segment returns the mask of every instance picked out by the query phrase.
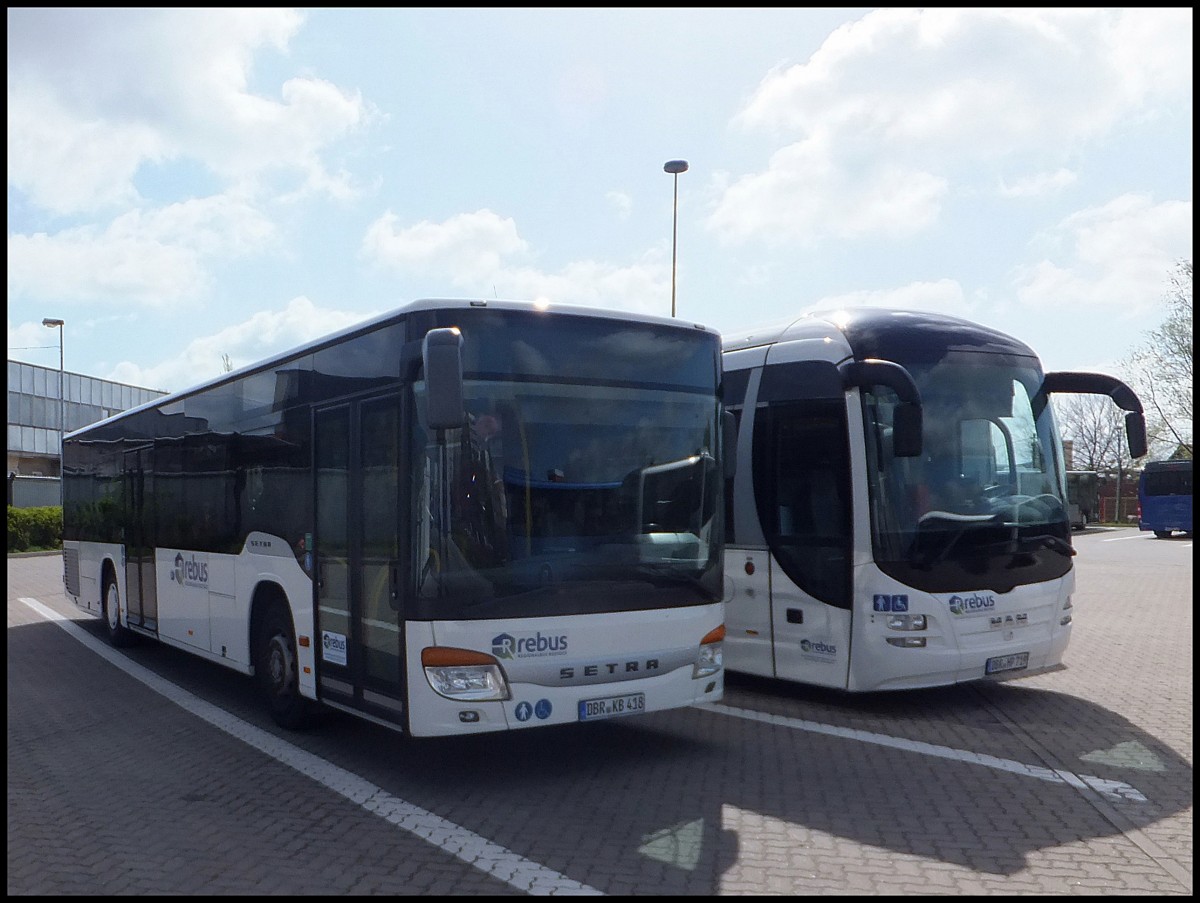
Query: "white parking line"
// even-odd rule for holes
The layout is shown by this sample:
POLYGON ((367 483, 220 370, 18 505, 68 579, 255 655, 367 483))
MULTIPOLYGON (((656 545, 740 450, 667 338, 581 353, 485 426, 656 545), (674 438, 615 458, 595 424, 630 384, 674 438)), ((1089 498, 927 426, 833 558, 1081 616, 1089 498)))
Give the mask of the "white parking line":
POLYGON ((1022 763, 1018 761, 932 744, 762 712, 729 706, 723 703, 707 703, 700 707, 706 710, 763 723, 888 747, 905 751, 982 766, 1053 783, 1065 784, 1077 788, 1087 786, 1108 798, 1147 802, 1147 798, 1132 786, 1125 783, 1022 763))
POLYGON ((516 889, 534 895, 602 895, 602 892, 536 863, 458 825, 392 795, 355 774, 291 744, 199 698, 128 659, 96 639, 72 621, 30 597, 19 600, 44 619, 53 622, 92 651, 153 690, 221 730, 276 759, 385 820, 516 889))

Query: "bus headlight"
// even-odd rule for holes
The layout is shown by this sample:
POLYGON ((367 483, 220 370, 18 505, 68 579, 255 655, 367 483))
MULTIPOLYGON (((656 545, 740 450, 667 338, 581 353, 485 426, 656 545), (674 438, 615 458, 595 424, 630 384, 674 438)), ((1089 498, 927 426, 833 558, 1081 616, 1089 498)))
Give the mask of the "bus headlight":
POLYGON ((886 642, 890 645, 902 648, 922 648, 926 646, 926 637, 905 636, 903 637, 886 637, 886 642))
POLYGON ((721 625, 708 633, 701 640, 697 657, 693 667, 693 679, 703 678, 715 674, 723 668, 723 641, 725 634, 725 626, 721 625))
POLYGON ((421 659, 427 681, 435 692, 446 698, 457 701, 500 701, 510 699, 509 687, 499 662, 492 656, 474 651, 447 647, 427 647, 421 651, 421 659))
POLYGON ((887 619, 887 627, 892 630, 909 631, 922 631, 927 629, 926 615, 921 614, 890 614, 887 619))

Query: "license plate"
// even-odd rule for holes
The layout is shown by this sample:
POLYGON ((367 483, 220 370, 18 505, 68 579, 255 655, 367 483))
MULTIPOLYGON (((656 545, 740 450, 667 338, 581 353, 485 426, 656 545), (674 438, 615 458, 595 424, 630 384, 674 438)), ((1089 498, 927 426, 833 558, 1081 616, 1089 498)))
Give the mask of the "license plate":
POLYGON ((639 692, 625 695, 578 701, 578 717, 580 721, 592 720, 639 713, 645 710, 645 702, 644 693, 639 692))
POLYGON ((1006 671, 1023 669, 1027 667, 1029 654, 1028 652, 1019 653, 995 657, 988 659, 985 665, 985 674, 989 675, 1006 671))

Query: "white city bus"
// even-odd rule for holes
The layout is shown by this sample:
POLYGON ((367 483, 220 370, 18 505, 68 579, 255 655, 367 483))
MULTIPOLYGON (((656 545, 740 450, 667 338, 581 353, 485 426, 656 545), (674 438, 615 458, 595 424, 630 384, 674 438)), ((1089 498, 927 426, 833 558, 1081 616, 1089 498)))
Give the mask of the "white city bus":
POLYGON ((1059 667, 1070 637, 1074 578, 1063 451, 1047 395, 1058 392, 1107 394, 1124 410, 1133 456, 1145 454, 1145 429, 1139 400, 1123 383, 1098 373, 1044 373, 1033 350, 1009 336, 961 319, 911 311, 855 309, 802 317, 788 324, 724 337, 725 400, 737 419, 739 465, 727 491, 726 616, 725 666, 736 671, 856 692, 938 686, 986 678, 1007 679, 1059 667))
POLYGON ((258 678, 277 722, 299 728, 318 704, 339 708, 416 736, 463 734, 592 720, 714 701, 722 697, 724 446, 732 418, 720 410, 720 336, 713 330, 676 320, 519 302, 426 300, 70 434, 65 439, 64 583, 75 604, 104 618, 113 643, 148 637, 258 678))

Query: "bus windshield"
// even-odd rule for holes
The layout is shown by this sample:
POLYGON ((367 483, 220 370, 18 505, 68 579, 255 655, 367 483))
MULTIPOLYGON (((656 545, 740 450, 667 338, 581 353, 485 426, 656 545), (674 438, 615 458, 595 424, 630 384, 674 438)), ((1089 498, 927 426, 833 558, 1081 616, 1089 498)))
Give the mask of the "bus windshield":
POLYGON ((1063 472, 1051 406, 1036 399, 1042 377, 1036 363, 1016 356, 950 354, 934 364, 906 364, 920 391, 924 410, 923 450, 918 457, 894 457, 891 448, 892 416, 898 400, 890 389, 876 388, 867 393, 864 404, 873 544, 880 569, 915 587, 931 591, 986 589, 1004 592, 1016 585, 1058 577, 1069 571, 1071 554, 1063 472))
POLYGON ((444 444, 418 430, 424 443, 414 494, 418 501, 418 560, 426 561, 416 592, 421 617, 471 619, 572 614, 668 605, 706 604, 720 599, 718 505, 720 483, 716 469, 717 406, 712 396, 681 389, 468 378, 464 388, 468 427, 448 432, 444 444))

